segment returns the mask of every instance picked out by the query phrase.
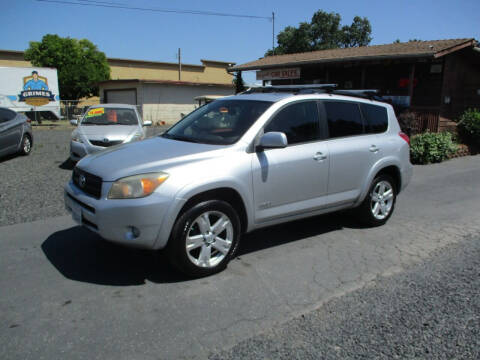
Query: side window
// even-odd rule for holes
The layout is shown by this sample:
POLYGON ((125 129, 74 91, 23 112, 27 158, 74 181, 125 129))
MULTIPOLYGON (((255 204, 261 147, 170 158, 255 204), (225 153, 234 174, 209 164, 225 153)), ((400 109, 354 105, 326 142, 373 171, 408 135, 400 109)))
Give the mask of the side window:
POLYGON ((366 132, 371 133, 381 133, 386 131, 388 127, 388 119, 387 110, 385 107, 376 105, 361 103, 361 108, 364 118, 366 121, 366 132))
POLYGON ((15 118, 16 114, 16 112, 4 108, 0 108, 0 123, 3 123, 11 120, 15 118))
POLYGON ((363 134, 364 131, 363 126, 363 122, 358 103, 337 101, 324 101, 329 131, 329 137, 332 138, 350 136, 363 134))
POLYGON ((315 101, 306 101, 288 105, 277 113, 265 128, 264 133, 273 131, 285 133, 289 144, 301 143, 320 139, 318 108, 315 101))

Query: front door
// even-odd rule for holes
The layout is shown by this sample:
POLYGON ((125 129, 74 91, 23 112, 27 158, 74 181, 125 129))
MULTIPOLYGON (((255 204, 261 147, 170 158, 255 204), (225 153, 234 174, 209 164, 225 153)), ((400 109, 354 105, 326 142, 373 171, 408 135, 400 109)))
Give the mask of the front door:
POLYGON ((277 149, 266 149, 252 154, 252 166, 255 212, 255 222, 260 223, 279 218, 311 211, 324 206, 324 198, 327 194, 329 162, 327 145, 323 141, 323 135, 319 125, 318 109, 316 101, 302 101, 290 104, 279 110, 265 127, 264 132, 276 131, 285 133, 288 141, 288 147, 277 149))

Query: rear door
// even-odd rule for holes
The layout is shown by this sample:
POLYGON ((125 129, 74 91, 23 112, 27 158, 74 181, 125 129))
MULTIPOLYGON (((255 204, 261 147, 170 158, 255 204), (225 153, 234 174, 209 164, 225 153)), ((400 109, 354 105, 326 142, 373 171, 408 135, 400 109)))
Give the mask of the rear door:
POLYGON ((257 223, 268 221, 277 218, 314 210, 323 206, 328 184, 328 166, 329 162, 327 146, 323 140, 325 136, 319 122, 317 101, 301 101, 288 104, 277 112, 267 124, 264 129, 264 133, 275 131, 286 133, 288 143, 288 147, 280 149, 266 149, 252 154, 252 166, 255 212, 255 219, 257 223))
POLYGON ((23 122, 17 117, 17 113, 11 110, 4 108, 0 108, 0 155, 3 155, 14 152, 18 147, 21 140, 22 132, 22 128, 23 122))
POLYGON ((329 205, 334 206, 352 202, 356 200, 360 194, 361 188, 373 165, 380 158, 378 140, 376 135, 367 133, 367 125, 364 120, 361 111, 359 103, 349 101, 331 100, 322 102, 327 120, 329 133, 328 148, 330 155, 330 175, 328 189, 328 201, 329 205))

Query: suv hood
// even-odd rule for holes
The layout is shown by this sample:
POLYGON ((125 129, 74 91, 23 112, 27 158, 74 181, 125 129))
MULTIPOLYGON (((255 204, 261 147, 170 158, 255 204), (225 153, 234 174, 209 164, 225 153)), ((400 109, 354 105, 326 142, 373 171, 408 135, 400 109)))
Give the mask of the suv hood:
POLYGON ((137 142, 120 145, 88 156, 78 162, 77 167, 92 174, 99 176, 105 181, 114 181, 124 177, 144 173, 160 171, 169 168, 183 164, 220 156, 223 154, 224 145, 211 145, 185 142, 158 137, 154 137, 146 140, 137 142))
POLYGON ((86 125, 84 126, 79 126, 76 131, 79 135, 84 136, 88 138, 108 138, 112 140, 118 140, 123 139, 134 132, 140 130, 138 125, 86 125))

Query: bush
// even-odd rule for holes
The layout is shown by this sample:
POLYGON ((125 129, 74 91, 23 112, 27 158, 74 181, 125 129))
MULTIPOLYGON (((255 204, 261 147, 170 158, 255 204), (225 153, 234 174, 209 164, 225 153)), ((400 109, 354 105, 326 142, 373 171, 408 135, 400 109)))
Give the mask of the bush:
POLYGON ((458 128, 459 134, 464 142, 469 144, 473 144, 480 145, 480 111, 476 109, 468 109, 463 113, 457 121, 458 128))
POLYGON ((410 151, 412 164, 424 164, 441 162, 449 158, 456 153, 458 147, 454 142, 452 138, 452 134, 448 132, 438 133, 431 133, 427 132, 427 133, 416 135, 411 138, 411 144, 410 151))

